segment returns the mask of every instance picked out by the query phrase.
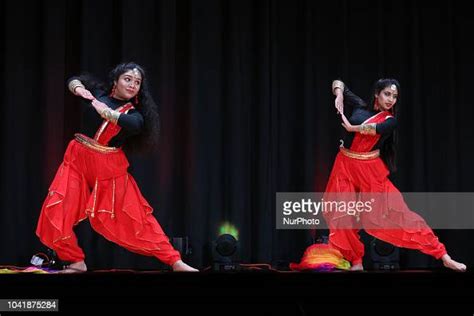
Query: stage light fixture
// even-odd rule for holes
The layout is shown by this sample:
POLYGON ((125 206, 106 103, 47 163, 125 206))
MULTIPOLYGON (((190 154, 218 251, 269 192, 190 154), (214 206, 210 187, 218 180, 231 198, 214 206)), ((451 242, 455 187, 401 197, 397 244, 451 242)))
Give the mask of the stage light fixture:
POLYGON ((393 245, 380 240, 375 237, 371 242, 370 252, 374 270, 397 270, 400 268, 399 263, 399 248, 393 245))
POLYGON ((240 257, 240 246, 239 242, 233 235, 229 234, 221 234, 216 240, 212 242, 211 248, 212 262, 212 267, 213 271, 225 272, 228 271, 235 271, 240 270, 240 263, 239 265, 240 257))

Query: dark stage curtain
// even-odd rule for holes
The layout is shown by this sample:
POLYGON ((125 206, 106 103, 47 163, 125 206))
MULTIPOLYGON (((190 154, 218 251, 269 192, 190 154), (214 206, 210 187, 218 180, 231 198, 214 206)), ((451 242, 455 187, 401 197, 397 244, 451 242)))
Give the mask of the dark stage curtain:
MULTIPOLYGON (((473 109, 472 97, 473 49, 470 44, 474 21, 472 14, 459 3, 445 2, 436 7, 429 1, 264 1, 173 0, 99 1, 0 1, 1 138, 0 264, 25 266, 34 253, 44 250, 34 233, 42 203, 68 142, 80 125, 80 103, 66 90, 66 79, 85 70, 103 78, 114 65, 123 61, 136 61, 146 68, 153 95, 159 104, 162 131, 158 153, 148 156, 130 156, 131 169, 144 195, 154 208, 154 214, 170 237, 188 236, 193 250, 188 262, 201 268, 207 266, 206 245, 218 236, 218 228, 224 222, 231 222, 239 231, 242 261, 249 263, 285 264, 299 260, 312 239, 308 230, 275 230, 275 192, 323 191, 343 133, 330 89, 332 79, 341 78, 360 97, 368 98, 372 82, 381 77, 394 77, 401 81, 398 158, 398 172, 391 177, 402 192, 474 192, 472 156, 474 146, 472 125, 473 109)), ((86 220, 76 228, 90 268, 157 268, 157 260, 133 254, 109 242, 94 232, 86 220)), ((445 230, 437 232, 453 257, 470 265, 474 264, 474 231, 445 230)), ((402 267, 429 267, 440 265, 435 260, 416 251, 403 250, 402 267)))

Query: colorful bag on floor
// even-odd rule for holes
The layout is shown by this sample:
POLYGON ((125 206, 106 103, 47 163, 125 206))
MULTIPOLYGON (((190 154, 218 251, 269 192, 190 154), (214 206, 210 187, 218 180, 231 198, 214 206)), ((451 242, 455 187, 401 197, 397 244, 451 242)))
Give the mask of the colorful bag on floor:
POLYGON ((344 259, 342 255, 338 250, 333 248, 326 244, 313 244, 306 249, 302 259, 300 263, 290 263, 290 269, 296 271, 306 271, 310 270, 317 271, 331 271, 335 269, 348 270, 350 267, 350 263, 344 259))

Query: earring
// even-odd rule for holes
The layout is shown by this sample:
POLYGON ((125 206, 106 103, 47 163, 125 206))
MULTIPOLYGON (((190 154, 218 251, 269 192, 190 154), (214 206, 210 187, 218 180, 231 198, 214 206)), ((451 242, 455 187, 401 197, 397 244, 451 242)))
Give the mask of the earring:
POLYGON ((109 96, 112 97, 114 96, 116 88, 116 87, 115 83, 114 86, 112 88, 111 92, 109 96))
POLYGON ((135 97, 135 103, 137 106, 139 102, 138 99, 138 93, 135 97))

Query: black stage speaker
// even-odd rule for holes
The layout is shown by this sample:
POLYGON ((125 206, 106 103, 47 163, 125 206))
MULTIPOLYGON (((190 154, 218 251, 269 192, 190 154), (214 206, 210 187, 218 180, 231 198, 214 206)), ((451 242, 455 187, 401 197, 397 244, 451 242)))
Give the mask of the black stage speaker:
POLYGON ((399 252, 399 248, 393 245, 380 240, 375 238, 371 241, 370 248, 370 252, 374 270, 397 270, 400 268, 399 264, 400 256, 399 252))
POLYGON ((214 271, 224 272, 240 270, 240 245, 237 239, 233 236, 229 234, 224 234, 219 236, 216 240, 211 243, 212 269, 214 271))

